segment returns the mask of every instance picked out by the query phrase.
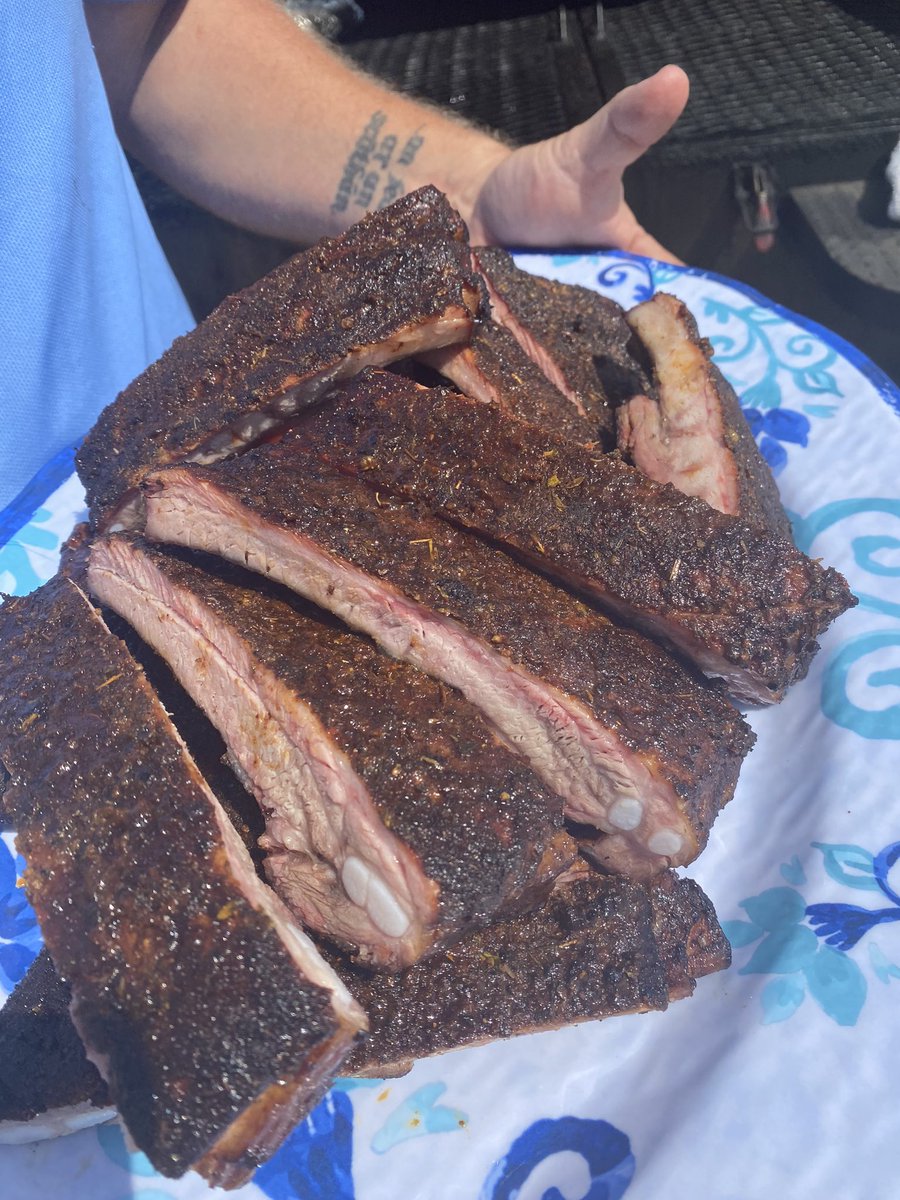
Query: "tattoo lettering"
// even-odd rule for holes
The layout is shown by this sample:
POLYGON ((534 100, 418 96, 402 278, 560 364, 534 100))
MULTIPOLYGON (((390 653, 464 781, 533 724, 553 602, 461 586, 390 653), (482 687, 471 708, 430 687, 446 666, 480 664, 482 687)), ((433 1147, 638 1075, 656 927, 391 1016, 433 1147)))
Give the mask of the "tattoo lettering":
POLYGON ((359 179, 363 176, 375 149, 379 132, 387 120, 386 114, 377 110, 369 120, 353 149, 346 163, 337 192, 331 206, 332 211, 337 212, 345 211, 357 188, 359 179))
POLYGON ((354 202, 361 207, 368 207, 371 202, 378 184, 379 176, 377 172, 373 171, 365 175, 359 188, 354 202))
POLYGON ((398 165, 407 166, 411 164, 424 141, 424 137, 418 133, 409 138, 397 160, 398 165))
POLYGON ((405 191, 403 179, 390 173, 378 204, 379 209, 385 207, 401 196, 405 191))
POLYGON ((397 140, 395 135, 389 135, 383 138, 374 154, 372 156, 372 161, 378 164, 382 169, 386 169, 390 162, 397 140))
POLYGON ((407 139, 395 161, 394 155, 398 145, 398 137, 391 133, 381 134, 387 119, 386 113, 377 110, 370 118, 356 142, 343 170, 340 182, 331 206, 333 212, 344 212, 351 203, 362 208, 369 208, 377 192, 381 189, 377 204, 378 209, 384 207, 405 193, 406 186, 402 176, 389 169, 394 162, 399 166, 409 166, 424 143, 424 137, 418 132, 407 139))

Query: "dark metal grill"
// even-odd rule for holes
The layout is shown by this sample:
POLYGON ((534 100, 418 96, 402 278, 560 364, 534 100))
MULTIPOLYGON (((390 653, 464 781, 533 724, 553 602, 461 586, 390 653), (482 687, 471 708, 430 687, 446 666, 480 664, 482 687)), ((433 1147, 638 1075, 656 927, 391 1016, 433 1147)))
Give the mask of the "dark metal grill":
POLYGON ((603 102, 586 42, 578 20, 573 14, 563 37, 560 17, 557 11, 445 28, 422 30, 357 41, 343 47, 363 67, 404 91, 449 107, 468 118, 498 131, 514 141, 532 141, 555 135, 590 116, 603 102))

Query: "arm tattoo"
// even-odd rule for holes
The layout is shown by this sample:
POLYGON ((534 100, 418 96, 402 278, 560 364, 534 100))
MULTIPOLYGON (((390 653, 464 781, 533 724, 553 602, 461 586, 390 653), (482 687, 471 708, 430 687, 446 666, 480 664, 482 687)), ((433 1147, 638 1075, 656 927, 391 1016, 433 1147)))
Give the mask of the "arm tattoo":
POLYGON ((331 206, 332 212, 342 213, 352 204, 364 209, 385 207, 406 191, 404 178, 396 170, 410 165, 424 142, 422 134, 416 132, 401 145, 395 134, 383 132, 388 117, 379 110, 372 114, 355 144, 344 166, 341 178, 331 206))

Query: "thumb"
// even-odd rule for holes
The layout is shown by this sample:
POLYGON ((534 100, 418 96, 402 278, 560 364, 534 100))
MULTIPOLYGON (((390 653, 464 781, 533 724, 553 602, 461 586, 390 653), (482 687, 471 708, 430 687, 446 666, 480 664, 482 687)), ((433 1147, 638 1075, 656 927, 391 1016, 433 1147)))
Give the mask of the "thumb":
POLYGON ((610 245, 669 260, 673 257, 641 228, 624 202, 622 171, 671 128, 687 102, 689 86, 686 74, 677 66, 667 66, 649 79, 627 88, 584 123, 553 138, 511 151, 498 163, 492 163, 475 191, 476 199, 467 216, 474 238, 506 245, 610 245))
POLYGON ((689 78, 679 66, 668 65, 649 78, 624 89, 588 120, 557 139, 560 156, 572 160, 566 164, 571 169, 576 163, 584 165, 593 164, 607 172, 620 173, 670 130, 685 108, 689 93, 689 78))

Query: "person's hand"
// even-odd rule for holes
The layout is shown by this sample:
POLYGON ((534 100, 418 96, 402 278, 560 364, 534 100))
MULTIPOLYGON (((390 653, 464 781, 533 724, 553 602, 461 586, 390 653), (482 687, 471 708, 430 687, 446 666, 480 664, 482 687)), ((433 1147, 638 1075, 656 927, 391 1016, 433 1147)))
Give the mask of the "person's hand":
POLYGON ((668 261, 679 261, 640 226, 624 198, 622 172, 670 129, 685 107, 689 89, 688 77, 678 66, 667 66, 650 78, 623 90, 586 122, 552 139, 506 152, 486 173, 478 189, 469 222, 472 241, 515 246, 595 246, 612 247, 668 261))

